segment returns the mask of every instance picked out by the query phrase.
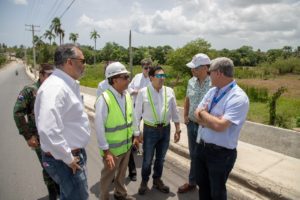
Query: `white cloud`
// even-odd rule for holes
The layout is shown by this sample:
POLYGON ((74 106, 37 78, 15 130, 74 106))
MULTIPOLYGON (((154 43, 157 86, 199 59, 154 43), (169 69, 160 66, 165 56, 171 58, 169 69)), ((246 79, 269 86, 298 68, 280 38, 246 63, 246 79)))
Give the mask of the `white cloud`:
POLYGON ((18 5, 27 5, 28 4, 27 0, 14 0, 14 3, 18 5))

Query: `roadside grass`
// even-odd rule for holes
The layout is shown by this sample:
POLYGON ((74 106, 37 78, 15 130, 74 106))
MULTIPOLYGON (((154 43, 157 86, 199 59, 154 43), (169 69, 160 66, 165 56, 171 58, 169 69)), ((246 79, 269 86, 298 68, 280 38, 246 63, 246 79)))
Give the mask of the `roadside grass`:
MULTIPOLYGON (((296 127, 296 121, 297 117, 300 117, 300 99, 293 98, 287 97, 280 97, 277 103, 277 109, 276 113, 279 117, 280 119, 279 123, 284 123, 287 128, 292 128, 296 127)), ((268 124, 269 120, 269 110, 268 103, 254 102, 250 102, 250 106, 247 118, 247 120, 260 123, 267 124, 268 124)))

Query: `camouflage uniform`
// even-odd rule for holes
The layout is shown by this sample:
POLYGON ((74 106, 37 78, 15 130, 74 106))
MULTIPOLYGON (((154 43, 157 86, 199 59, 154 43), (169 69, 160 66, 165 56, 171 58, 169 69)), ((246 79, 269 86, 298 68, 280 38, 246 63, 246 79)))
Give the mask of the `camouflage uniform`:
MULTIPOLYGON (((39 79, 37 82, 31 85, 25 86, 20 92, 14 107, 14 119, 20 135, 23 135, 26 141, 30 139, 33 136, 37 136, 35 137, 39 138, 35 122, 34 109, 34 104, 36 96, 37 91, 40 86, 41 85, 39 79)), ((48 189, 49 193, 49 198, 51 194, 55 193, 54 196, 58 195, 59 191, 59 187, 51 178, 43 168, 43 177, 45 183, 48 189)), ((42 167, 42 161, 41 148, 39 147, 34 149, 39 159, 40 163, 42 167)))

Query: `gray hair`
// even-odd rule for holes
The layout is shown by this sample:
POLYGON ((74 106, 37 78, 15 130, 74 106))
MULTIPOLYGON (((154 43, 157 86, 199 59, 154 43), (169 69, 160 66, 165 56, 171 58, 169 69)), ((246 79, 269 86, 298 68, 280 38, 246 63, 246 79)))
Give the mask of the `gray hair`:
POLYGON ((232 60, 226 57, 220 57, 213 60, 211 65, 209 71, 214 71, 218 70, 226 76, 229 77, 233 77, 234 71, 234 65, 232 60))
POLYGON ((63 66, 66 62, 68 58, 74 58, 76 57, 76 53, 75 48, 78 48, 79 50, 79 46, 74 44, 68 43, 70 44, 65 44, 61 45, 58 47, 57 48, 54 55, 54 64, 55 64, 57 68, 62 68, 63 66))

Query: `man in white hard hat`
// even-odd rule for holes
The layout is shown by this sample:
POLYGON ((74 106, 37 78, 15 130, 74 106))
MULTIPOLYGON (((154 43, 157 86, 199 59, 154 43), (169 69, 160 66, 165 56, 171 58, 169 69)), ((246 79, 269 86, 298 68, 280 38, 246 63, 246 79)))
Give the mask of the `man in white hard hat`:
POLYGON ((195 174, 197 169, 195 168, 194 155, 194 150, 196 146, 196 141, 198 128, 198 124, 196 119, 194 115, 194 112, 206 93, 210 89, 211 85, 210 76, 209 78, 208 72, 210 65, 210 59, 207 55, 202 53, 199 53, 192 57, 192 61, 186 64, 191 70, 193 76, 188 82, 187 90, 184 105, 184 123, 187 125, 188 141, 190 157, 191 161, 190 166, 189 177, 188 182, 184 184, 178 188, 178 193, 185 193, 194 190, 196 187, 196 178, 195 174))
POLYGON ((101 155, 103 158, 104 167, 101 172, 100 185, 100 200, 109 200, 109 187, 113 179, 115 187, 114 192, 114 198, 118 200, 131 200, 135 198, 127 194, 127 190, 124 183, 129 157, 131 151, 132 145, 138 145, 139 141, 138 137, 139 135, 133 110, 133 104, 130 95, 127 91, 127 88, 130 81, 129 74, 124 65, 119 62, 109 64, 106 70, 106 77, 110 86, 102 94, 98 99, 96 103, 96 107, 95 124, 97 137, 101 155), (132 137, 134 138, 132 142, 132 137))

